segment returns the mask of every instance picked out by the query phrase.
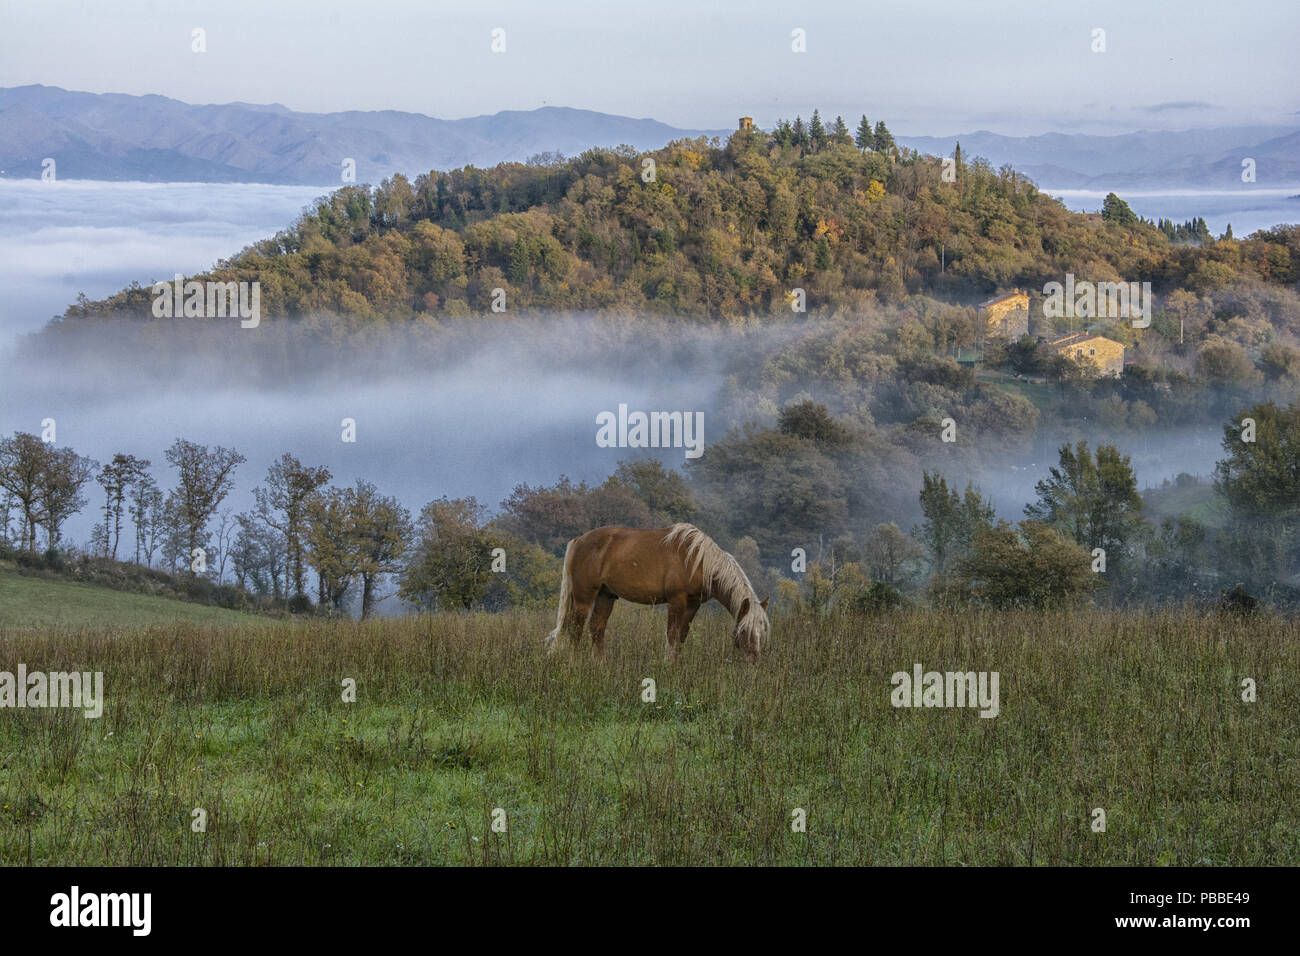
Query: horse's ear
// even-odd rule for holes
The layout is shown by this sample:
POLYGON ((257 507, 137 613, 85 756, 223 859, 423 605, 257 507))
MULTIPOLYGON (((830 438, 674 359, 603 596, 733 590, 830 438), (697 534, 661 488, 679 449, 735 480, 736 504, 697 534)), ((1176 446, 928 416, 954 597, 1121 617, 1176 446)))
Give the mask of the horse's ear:
POLYGON ((748 614, 751 602, 749 598, 745 598, 736 616, 736 620, 739 621, 742 619, 748 614))
POLYGON ((765 597, 760 603, 760 607, 765 611, 766 611, 769 601, 769 597, 765 597))

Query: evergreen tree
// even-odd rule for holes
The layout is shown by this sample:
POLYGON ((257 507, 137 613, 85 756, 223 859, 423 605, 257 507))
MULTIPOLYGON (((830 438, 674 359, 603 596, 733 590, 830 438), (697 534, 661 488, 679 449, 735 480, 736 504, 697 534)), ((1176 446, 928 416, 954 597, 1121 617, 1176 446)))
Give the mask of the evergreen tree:
POLYGON ((824 234, 818 241, 815 254, 815 267, 819 270, 826 270, 830 269, 832 265, 832 261, 829 243, 824 234))
POLYGON ((809 143, 809 139, 808 134, 801 117, 797 115, 793 125, 792 131, 794 139, 794 144, 802 150, 807 150, 809 143))
POLYGON ((872 132, 872 128, 866 116, 863 115, 858 126, 854 141, 856 146, 860 149, 865 151, 872 148, 874 144, 874 136, 872 132))
POLYGON ((883 121, 878 121, 876 125, 873 140, 873 147, 875 151, 887 155, 891 155, 895 147, 895 142, 892 135, 883 121))
POLYGON ((836 144, 845 145, 850 145, 852 141, 848 128, 842 116, 837 115, 833 131, 833 140, 836 144))
POLYGON ((809 134, 814 152, 818 152, 824 148, 827 142, 827 136, 825 128, 820 118, 819 111, 815 108, 809 127, 809 134))
POLYGON ((1138 224, 1138 218, 1126 202, 1119 197, 1115 193, 1111 192, 1104 198, 1102 210, 1102 220, 1110 222, 1114 222, 1122 226, 1129 226, 1138 224))

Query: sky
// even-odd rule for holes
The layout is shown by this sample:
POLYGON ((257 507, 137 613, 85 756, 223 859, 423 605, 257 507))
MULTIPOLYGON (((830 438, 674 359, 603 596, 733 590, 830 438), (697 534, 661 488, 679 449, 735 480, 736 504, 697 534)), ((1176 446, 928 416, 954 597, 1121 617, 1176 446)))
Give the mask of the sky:
POLYGON ((917 3, 662 0, 623 4, 600 0, 458 0, 371 0, 365 4, 335 0, 43 0, 37 4, 0 0, 0 87, 41 84, 85 91, 164 95, 190 103, 275 103, 310 112, 394 109, 452 118, 551 105, 654 118, 682 128, 731 128, 742 114, 767 127, 796 113, 884 119, 898 135, 942 135, 979 129, 1020 136, 1051 131, 1101 133, 1259 123, 1293 125, 1300 121, 1300 2, 1285 0, 1232 4, 1202 0, 927 0, 917 3), (192 51, 194 29, 203 29, 206 52, 192 51), (804 30, 806 52, 794 52, 794 30, 804 30), (504 30, 504 53, 491 51, 496 29, 504 30), (1104 52, 1094 52, 1097 29, 1104 30, 1104 52))

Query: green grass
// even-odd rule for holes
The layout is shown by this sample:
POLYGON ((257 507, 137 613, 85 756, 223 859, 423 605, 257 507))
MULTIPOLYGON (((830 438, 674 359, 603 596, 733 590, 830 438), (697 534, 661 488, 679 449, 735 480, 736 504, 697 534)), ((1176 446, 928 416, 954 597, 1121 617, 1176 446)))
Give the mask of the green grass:
POLYGON ((979 370, 976 377, 982 384, 991 384, 1027 400, 1041 412, 1046 411, 1051 403, 1050 385, 1043 383, 1037 383, 1017 379, 1013 374, 997 371, 979 370))
POLYGON ((1231 518, 1231 512, 1225 500, 1217 493, 1212 484, 1207 483, 1181 487, 1153 488, 1143 492, 1144 509, 1152 518, 1177 517, 1191 518, 1211 530, 1227 528, 1231 518))
POLYGON ((255 616, 232 610, 47 577, 30 576, 0 569, 0 628, 36 628, 62 630, 104 626, 108 624, 135 627, 182 622, 197 624, 250 624, 259 621, 255 616))
POLYGON ((661 660, 662 613, 619 606, 611 622, 609 661, 542 654, 549 613, 446 615, 366 623, 276 622, 265 628, 223 629, 187 624, 105 633, 0 632, 0 669, 103 670, 107 702, 99 721, 70 710, 0 710, 0 860, 12 864, 145 865, 418 864, 1300 864, 1300 698, 1300 624, 1275 617, 1249 622, 1183 613, 975 613, 912 611, 878 617, 776 618, 771 646, 758 666, 732 661, 725 617, 702 613, 678 665, 661 660), (926 669, 999 671, 1001 716, 982 720, 974 710, 892 708, 890 675, 920 662, 926 669), (1258 682, 1257 702, 1240 700, 1244 676, 1258 682), (207 832, 191 832, 193 809, 207 810, 207 832), (807 833, 790 830, 793 809, 807 811, 807 833), (657 681, 657 702, 642 702, 644 678, 657 681), (343 679, 356 680, 358 701, 341 700, 343 679), (1098 806, 1108 815, 1104 834, 1088 826, 1098 806), (494 808, 505 810, 506 833, 490 829, 494 808))

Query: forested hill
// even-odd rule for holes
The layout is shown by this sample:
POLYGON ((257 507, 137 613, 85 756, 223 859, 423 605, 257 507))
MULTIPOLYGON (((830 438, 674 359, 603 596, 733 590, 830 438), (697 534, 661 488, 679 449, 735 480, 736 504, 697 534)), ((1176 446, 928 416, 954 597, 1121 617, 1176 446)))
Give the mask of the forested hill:
MULTIPOLYGON (((864 308, 917 294, 967 304, 1014 285, 1034 290, 1069 273, 1093 281, 1151 281, 1157 293, 1183 289, 1203 293, 1239 282, 1292 286, 1300 279, 1300 227, 1280 228, 1238 241, 1141 221, 1121 202, 1109 203, 1105 216, 1073 213, 1012 170, 956 158, 954 182, 945 181, 943 159, 895 149, 886 131, 860 148, 844 130, 813 136, 785 124, 775 135, 757 130, 734 133, 727 142, 683 139, 653 153, 595 149, 571 160, 455 170, 338 189, 280 234, 246 249, 199 279, 258 280, 264 317, 327 312, 359 319, 455 316, 491 312, 494 299, 511 312, 534 310, 604 310, 718 317, 769 315, 788 308, 791 289, 805 289, 808 311, 864 308)), ((148 315, 152 295, 147 284, 68 309, 68 318, 107 313, 148 315)))

